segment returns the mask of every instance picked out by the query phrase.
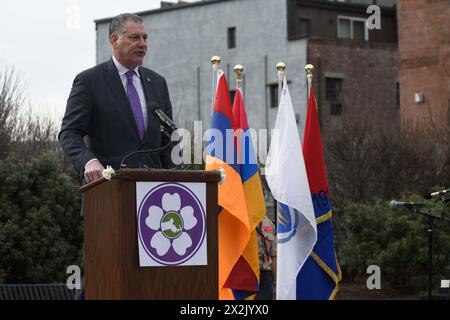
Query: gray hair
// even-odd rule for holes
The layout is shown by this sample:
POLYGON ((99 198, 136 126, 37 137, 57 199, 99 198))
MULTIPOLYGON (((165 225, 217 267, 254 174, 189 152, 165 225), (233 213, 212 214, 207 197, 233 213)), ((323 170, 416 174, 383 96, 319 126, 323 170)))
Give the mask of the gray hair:
POLYGON ((125 23, 131 20, 132 21, 136 23, 143 23, 143 19, 139 16, 135 14, 128 13, 124 13, 117 16, 113 18, 110 24, 109 29, 109 35, 111 38, 111 35, 115 34, 119 36, 123 35, 124 31, 124 27, 125 23))

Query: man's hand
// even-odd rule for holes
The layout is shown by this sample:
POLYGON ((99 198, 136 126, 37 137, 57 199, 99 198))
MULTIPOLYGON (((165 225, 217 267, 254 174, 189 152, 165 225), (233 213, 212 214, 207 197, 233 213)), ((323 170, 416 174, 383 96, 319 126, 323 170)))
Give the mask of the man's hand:
POLYGON ((94 181, 98 179, 102 178, 102 173, 104 169, 103 165, 97 160, 93 160, 93 161, 87 164, 86 169, 85 167, 84 177, 87 183, 94 181))

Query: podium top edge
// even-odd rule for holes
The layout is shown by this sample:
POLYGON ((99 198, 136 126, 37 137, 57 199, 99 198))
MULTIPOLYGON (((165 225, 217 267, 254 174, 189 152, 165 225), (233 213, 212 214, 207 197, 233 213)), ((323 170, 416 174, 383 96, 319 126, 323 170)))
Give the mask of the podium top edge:
MULTIPOLYGON (((221 179, 220 171, 216 170, 180 170, 154 169, 149 168, 147 169, 121 169, 116 172, 110 180, 139 181, 158 181, 181 182, 195 182, 218 183, 221 179)), ((80 192, 84 192, 108 180, 102 178, 81 186, 78 190, 80 192)))

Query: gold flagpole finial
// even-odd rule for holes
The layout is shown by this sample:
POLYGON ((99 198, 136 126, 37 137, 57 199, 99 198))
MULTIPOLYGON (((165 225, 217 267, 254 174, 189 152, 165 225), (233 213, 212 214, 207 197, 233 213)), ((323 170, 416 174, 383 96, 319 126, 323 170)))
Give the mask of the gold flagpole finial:
POLYGON ((311 78, 314 74, 314 66, 311 64, 307 64, 305 67, 305 71, 307 74, 307 76, 311 76, 311 78))
POLYGON ((284 72, 286 68, 286 64, 283 62, 279 62, 276 66, 277 70, 281 72, 284 72))
POLYGON ((242 82, 242 78, 244 73, 244 67, 240 64, 236 64, 234 68, 234 71, 236 75, 236 81, 238 85, 242 82))
POLYGON ((218 66, 221 62, 221 57, 219 56, 214 56, 211 58, 211 62, 213 65, 217 65, 218 66))
POLYGON ((305 67, 305 71, 307 75, 307 89, 308 87, 307 94, 307 101, 309 101, 310 97, 310 92, 312 85, 314 73, 314 66, 311 64, 307 64, 305 67))

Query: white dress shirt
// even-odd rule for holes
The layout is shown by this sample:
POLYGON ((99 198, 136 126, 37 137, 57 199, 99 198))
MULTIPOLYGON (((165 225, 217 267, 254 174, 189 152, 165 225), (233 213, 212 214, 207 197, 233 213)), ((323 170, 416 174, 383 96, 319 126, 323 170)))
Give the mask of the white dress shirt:
MULTIPOLYGON (((133 76, 133 84, 137 91, 139 98, 144 120, 145 129, 147 129, 148 120, 148 116, 145 97, 141 80, 141 76, 139 72, 139 66, 134 69, 136 76, 133 76)), ((127 78, 126 74, 129 70, 118 62, 118 61, 113 55, 112 59, 117 69, 126 93, 127 93, 127 78)))

